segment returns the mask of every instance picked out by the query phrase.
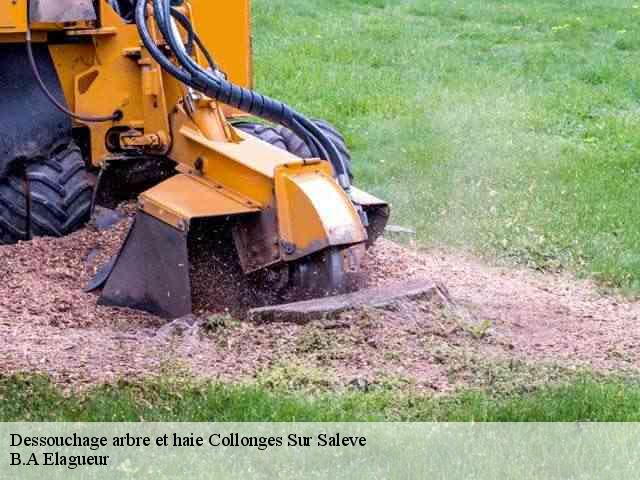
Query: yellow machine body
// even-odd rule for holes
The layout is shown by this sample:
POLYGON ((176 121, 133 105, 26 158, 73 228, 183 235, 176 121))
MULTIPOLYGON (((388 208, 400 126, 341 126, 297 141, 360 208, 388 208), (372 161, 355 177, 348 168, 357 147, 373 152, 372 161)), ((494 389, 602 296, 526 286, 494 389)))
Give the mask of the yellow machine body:
MULTIPOLYGON (((86 37, 92 41, 84 44, 58 44, 49 46, 68 105, 72 106, 74 111, 82 115, 95 116, 101 112, 121 110, 125 117, 118 124, 162 136, 169 142, 169 114, 177 105, 184 95, 184 87, 160 68, 142 48, 136 26, 125 22, 102 0, 99 16, 101 23, 90 28, 75 29, 76 25, 65 25, 65 34, 71 37, 86 37)), ((230 79, 242 86, 251 86, 250 1, 242 0, 219 4, 203 0, 194 0, 185 9, 197 28, 197 18, 219 19, 215 24, 199 32, 205 43, 215 46, 211 51, 223 66, 230 79)), ((92 138, 98 140, 92 142, 92 164, 99 166, 108 159, 109 153, 103 140, 113 124, 88 124, 92 138)), ((236 113, 228 107, 225 111, 230 117, 236 113)), ((46 23, 42 28, 45 32, 51 27, 46 23)))
MULTIPOLYGON (((243 269, 248 273, 282 263, 298 261, 328 248, 364 245, 369 237, 357 205, 334 178, 332 166, 327 161, 302 159, 233 128, 227 120, 240 113, 190 90, 162 70, 142 45, 136 26, 125 22, 105 0, 99 0, 94 19, 59 22, 32 20, 33 42, 46 42, 52 32, 77 41, 52 43, 48 46, 68 107, 82 116, 95 116, 116 111, 122 112, 121 120, 105 123, 76 123, 76 127, 88 129, 90 140, 89 164, 99 169, 111 163, 126 162, 129 151, 170 158, 177 164, 178 174, 142 193, 139 203, 141 212, 171 229, 171 234, 187 236, 193 220, 212 218, 233 218, 235 244, 243 269), (109 147, 116 141, 119 152, 109 147)), ((191 0, 180 7, 233 82, 248 88, 251 84, 250 1, 214 2, 207 0, 191 0)), ((0 42, 23 43, 26 29, 26 0, 0 3, 0 42)), ((179 316, 191 307, 188 301, 178 308, 150 309, 165 316, 179 316)), ((107 285, 116 303, 131 304, 129 295, 120 288, 107 285)), ((366 206, 386 206, 381 200, 366 196, 366 206)), ((161 43, 161 36, 152 28, 154 39, 161 43)), ((198 63, 205 63, 199 52, 198 63)))
POLYGON ((24 34, 26 32, 27 24, 27 11, 26 0, 18 0, 14 1, 0 2, 0 32, 5 41, 9 39, 8 35, 14 35, 16 40, 20 40, 20 34, 24 34))
MULTIPOLYGON (((268 255, 263 255, 268 261, 244 264, 246 271, 253 271, 281 261, 296 260, 331 246, 357 244, 367 241, 367 233, 353 204, 345 192, 334 179, 332 169, 327 161, 305 160, 234 129, 224 121, 223 114, 215 103, 205 100, 206 105, 192 119, 179 107, 173 118, 172 126, 175 136, 169 156, 180 163, 178 175, 141 194, 140 201, 142 210, 179 230, 187 231, 192 220, 252 213, 275 212, 277 220, 277 237, 266 239, 267 231, 254 235, 254 241, 263 243, 262 248, 270 251, 268 255), (200 128, 197 122, 204 122, 200 128)), ((255 242, 251 247, 255 250, 258 246, 255 242)))

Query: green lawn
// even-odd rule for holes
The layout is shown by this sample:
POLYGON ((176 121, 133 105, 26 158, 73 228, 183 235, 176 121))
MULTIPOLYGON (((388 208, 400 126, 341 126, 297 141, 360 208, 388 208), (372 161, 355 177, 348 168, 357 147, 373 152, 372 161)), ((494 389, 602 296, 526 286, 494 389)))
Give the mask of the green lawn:
POLYGON ((466 421, 640 421, 640 388, 638 384, 611 380, 604 383, 586 378, 567 386, 545 388, 533 393, 520 393, 504 398, 478 392, 463 393, 439 398, 385 391, 368 393, 345 392, 310 396, 301 392, 273 391, 251 386, 229 386, 214 384, 165 381, 99 387, 84 393, 66 397, 43 377, 0 377, 0 421, 163 421, 192 422, 215 421, 223 422, 238 421, 466 421))
MULTIPOLYGON (((568 268, 637 294, 640 288, 640 0, 253 0, 257 89, 288 102, 306 113, 332 121, 344 131, 354 152, 356 174, 360 184, 394 203, 394 223, 416 228, 422 245, 470 248, 484 255, 541 268, 568 268)), ((395 391, 308 394, 265 389, 261 387, 162 382, 104 387, 67 397, 40 377, 0 377, 0 420, 288 421, 415 420, 538 421, 640 421, 640 386, 619 381, 579 380, 568 386, 550 387, 495 397, 491 392, 462 393, 436 398, 395 391)))
POLYGON ((257 89, 291 103, 306 113, 331 120, 344 131, 354 151, 358 183, 394 203, 394 223, 416 228, 423 246, 455 246, 538 268, 566 267, 635 293, 640 292, 640 49, 640 1, 597 0, 254 0, 257 89))

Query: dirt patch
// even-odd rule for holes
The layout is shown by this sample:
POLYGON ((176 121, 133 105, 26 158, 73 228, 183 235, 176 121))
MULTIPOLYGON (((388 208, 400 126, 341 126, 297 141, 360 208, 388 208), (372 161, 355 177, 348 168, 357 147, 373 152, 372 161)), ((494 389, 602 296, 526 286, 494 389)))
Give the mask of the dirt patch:
POLYGON ((481 321, 491 323, 490 335, 497 343, 505 346, 512 356, 521 356, 528 359, 564 362, 571 364, 585 364, 597 369, 617 369, 640 366, 640 330, 637 325, 640 320, 640 303, 629 301, 621 297, 603 294, 592 282, 577 280, 569 275, 541 273, 529 270, 492 267, 468 255, 441 251, 432 251, 427 254, 407 250, 396 244, 383 241, 370 256, 369 267, 375 282, 383 282, 392 278, 428 274, 443 281, 456 301, 481 321), (377 261, 377 257, 397 259, 392 271, 377 261))
POLYGON ((411 302, 386 309, 364 309, 305 325, 257 325, 235 321, 218 298, 200 303, 198 315, 182 329, 167 328, 164 321, 143 313, 97 306, 97 295, 83 293, 84 286, 99 266, 116 251, 130 223, 130 218, 111 231, 101 232, 91 226, 65 239, 45 239, 1 248, 0 276, 0 373, 46 372, 62 385, 74 387, 126 377, 155 375, 170 368, 208 378, 230 381, 258 381, 269 385, 367 388, 372 385, 445 391, 460 385, 491 384, 499 376, 519 378, 532 368, 545 371, 541 381, 559 377, 559 370, 586 367, 598 370, 637 370, 640 365, 640 304, 601 294, 591 283, 557 275, 487 266, 473 257, 443 251, 417 252, 382 239, 366 259, 370 285, 382 286, 400 279, 424 277, 445 284, 457 307, 434 302, 411 302))

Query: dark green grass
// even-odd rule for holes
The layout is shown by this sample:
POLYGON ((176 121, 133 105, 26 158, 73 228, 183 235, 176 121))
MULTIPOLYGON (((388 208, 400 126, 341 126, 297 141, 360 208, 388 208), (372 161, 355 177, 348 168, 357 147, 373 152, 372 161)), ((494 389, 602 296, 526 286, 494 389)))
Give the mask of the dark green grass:
POLYGON ((469 0, 462 2, 444 0, 254 0, 257 87, 261 90, 290 102, 309 114, 329 119, 341 127, 353 148, 358 182, 394 204, 394 222, 416 228, 423 246, 445 245, 466 248, 538 268, 570 268, 614 286, 640 292, 640 61, 640 10, 638 2, 615 0, 469 0))
POLYGON ((640 421, 640 386, 619 381, 602 382, 591 379, 582 379, 568 386, 543 388, 533 393, 521 393, 505 398, 495 398, 485 393, 464 393, 438 398, 395 392, 353 393, 348 392, 310 396, 302 394, 266 390, 251 386, 231 386, 164 381, 100 387, 80 395, 65 396, 44 377, 0 377, 0 421, 223 421, 480 421, 640 421))

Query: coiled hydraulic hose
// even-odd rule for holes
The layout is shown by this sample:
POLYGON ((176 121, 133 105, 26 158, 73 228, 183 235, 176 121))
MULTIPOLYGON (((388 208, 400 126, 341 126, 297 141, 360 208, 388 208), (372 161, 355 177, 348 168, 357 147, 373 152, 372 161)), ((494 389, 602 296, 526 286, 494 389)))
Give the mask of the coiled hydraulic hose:
POLYGON ((350 188, 350 180, 344 160, 330 139, 309 119, 284 103, 229 82, 216 68, 213 59, 195 33, 188 19, 172 7, 171 0, 138 0, 135 11, 135 21, 143 43, 151 55, 165 71, 182 83, 216 100, 247 113, 284 126, 290 129, 306 143, 314 156, 331 162, 341 186, 347 190, 350 188), (212 71, 205 70, 192 58, 182 39, 172 19, 177 21, 203 52, 212 67, 212 71), (154 41, 150 33, 147 23, 148 7, 152 1, 153 7, 153 18, 175 61, 171 60, 154 41))

